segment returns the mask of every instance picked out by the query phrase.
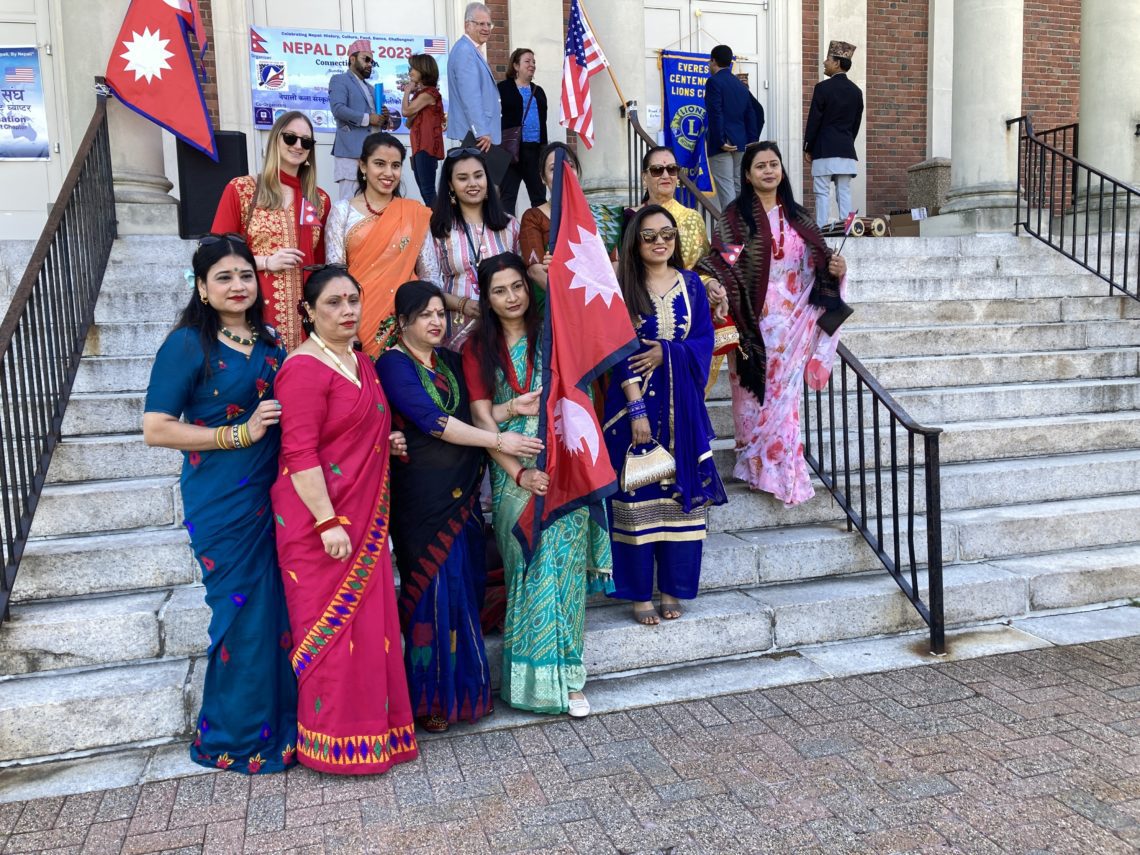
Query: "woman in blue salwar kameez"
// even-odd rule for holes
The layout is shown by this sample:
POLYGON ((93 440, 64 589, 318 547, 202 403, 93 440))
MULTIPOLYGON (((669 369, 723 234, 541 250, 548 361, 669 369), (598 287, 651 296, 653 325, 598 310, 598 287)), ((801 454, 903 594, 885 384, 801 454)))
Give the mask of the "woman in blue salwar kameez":
POLYGON ((677 226, 671 214, 661 206, 651 205, 637 211, 625 234, 620 271, 623 294, 642 344, 639 351, 614 367, 606 399, 604 434, 612 465, 620 474, 629 453, 655 441, 675 458, 675 475, 630 491, 614 493, 607 502, 613 547, 615 597, 633 601, 635 620, 648 626, 659 623, 652 601, 655 565, 662 617, 673 620, 683 614, 679 600, 697 597, 703 545, 707 532, 707 508, 727 501, 709 446, 714 434, 703 398, 712 356, 714 332, 706 289, 696 274, 682 269, 677 226))
POLYGON ((146 397, 143 430, 146 443, 184 451, 181 491, 191 547, 201 567, 206 601, 211 611, 203 698, 190 751, 191 759, 201 765, 251 774, 280 771, 295 763, 297 686, 289 661, 291 637, 276 552, 269 489, 277 475, 280 406, 273 396, 274 377, 286 354, 274 330, 263 324, 254 259, 245 241, 236 235, 203 237, 193 258, 194 287, 190 302, 156 356, 146 397))

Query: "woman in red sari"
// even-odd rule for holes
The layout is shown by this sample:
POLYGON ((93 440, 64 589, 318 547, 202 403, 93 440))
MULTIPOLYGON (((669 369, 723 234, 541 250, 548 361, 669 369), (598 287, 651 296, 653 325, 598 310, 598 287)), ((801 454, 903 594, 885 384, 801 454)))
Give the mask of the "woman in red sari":
POLYGON ((315 271, 306 283, 301 308, 308 337, 287 359, 278 374, 275 390, 281 405, 282 442, 277 481, 271 491, 278 551, 293 639, 291 663, 298 680, 298 758, 301 765, 336 774, 373 774, 418 756, 404 664, 388 537, 389 515, 389 453, 402 454, 407 450, 403 434, 391 433, 390 409, 369 358, 351 348, 360 320, 360 287, 343 268, 328 266, 315 271))
POLYGON ((211 230, 215 234, 234 233, 242 235, 255 256, 266 322, 275 328, 288 350, 293 350, 304 338, 296 308, 301 296, 306 266, 325 263, 324 228, 331 206, 328 195, 317 187, 313 129, 308 117, 298 111, 289 111, 278 118, 269 132, 264 167, 259 176, 241 176, 230 181, 223 193, 211 230))

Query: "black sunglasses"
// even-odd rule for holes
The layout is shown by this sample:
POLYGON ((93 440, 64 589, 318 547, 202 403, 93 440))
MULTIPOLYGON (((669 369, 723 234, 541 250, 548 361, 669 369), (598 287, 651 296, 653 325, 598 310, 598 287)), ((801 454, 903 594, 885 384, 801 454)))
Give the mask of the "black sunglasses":
POLYGON ((291 132, 282 132, 281 138, 288 147, 292 147, 299 142, 304 150, 308 151, 312 150, 314 143, 313 137, 300 136, 291 132))
POLYGON ((460 148, 456 147, 449 150, 446 155, 447 159, 452 160, 468 157, 484 158, 484 154, 480 149, 473 147, 464 147, 460 148))
POLYGON ((348 271, 348 265, 341 263, 327 263, 325 264, 303 266, 301 271, 308 273, 315 273, 326 269, 330 269, 342 271, 348 271))
POLYGON ((230 232, 232 233, 216 234, 214 233, 208 234, 200 238, 197 244, 197 248, 201 248, 219 243, 223 241, 233 241, 247 246, 247 241, 245 237, 239 234, 230 232))
POLYGON ((666 172, 671 176, 678 176, 680 169, 679 165, 675 163, 671 163, 666 165, 657 164, 649 166, 646 170, 648 174, 654 177, 659 177, 666 172))

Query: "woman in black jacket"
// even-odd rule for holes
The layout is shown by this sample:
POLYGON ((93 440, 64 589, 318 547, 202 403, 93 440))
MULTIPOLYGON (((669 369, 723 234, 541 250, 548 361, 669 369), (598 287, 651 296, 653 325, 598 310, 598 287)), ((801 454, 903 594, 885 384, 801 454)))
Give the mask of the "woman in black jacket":
POLYGON ((539 155, 547 141, 547 98, 543 89, 533 82, 536 67, 534 52, 527 48, 518 48, 511 54, 506 79, 498 83, 502 112, 503 144, 510 150, 512 137, 518 140, 518 157, 509 167, 500 188, 503 206, 510 215, 515 214, 520 183, 525 182, 530 201, 530 207, 541 205, 546 199, 545 187, 541 181, 539 155))

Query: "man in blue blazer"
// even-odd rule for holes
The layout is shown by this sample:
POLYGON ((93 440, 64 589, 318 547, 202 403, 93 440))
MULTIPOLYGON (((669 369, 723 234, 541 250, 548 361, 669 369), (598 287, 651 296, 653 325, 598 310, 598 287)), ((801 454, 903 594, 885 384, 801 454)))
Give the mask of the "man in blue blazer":
POLYGON ((372 88, 364 82, 371 76, 373 68, 373 54, 368 40, 360 39, 349 46, 348 71, 332 76, 329 81, 329 93, 330 109, 336 121, 336 132, 332 153, 334 157, 334 178, 339 188, 339 199, 351 198, 357 191, 357 171, 364 140, 371 132, 387 126, 388 114, 386 106, 380 114, 375 112, 375 100, 372 88))
POLYGON ((710 171, 713 177, 721 210, 739 195, 741 162, 744 148, 750 143, 759 139, 764 123, 764 110, 745 85, 731 72, 734 56, 731 46, 717 45, 711 52, 709 63, 710 73, 705 90, 706 128, 706 146, 710 171))
POLYGON ((457 40, 449 53, 447 73, 449 91, 448 124, 449 137, 461 142, 465 139, 485 153, 490 153, 493 146, 501 146, 501 107, 498 88, 491 69, 480 49, 489 39, 494 26, 487 6, 479 1, 467 4, 464 19, 464 35, 457 40))

